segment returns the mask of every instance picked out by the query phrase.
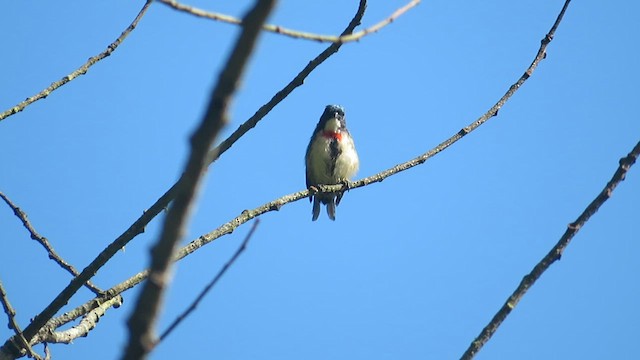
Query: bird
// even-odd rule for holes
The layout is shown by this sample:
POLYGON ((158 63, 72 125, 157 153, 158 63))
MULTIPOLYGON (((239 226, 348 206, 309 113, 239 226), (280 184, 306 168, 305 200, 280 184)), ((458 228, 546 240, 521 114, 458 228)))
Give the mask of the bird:
MULTIPOLYGON (((306 185, 311 191, 317 185, 328 185, 345 184, 349 186, 351 178, 355 175, 359 168, 359 159, 354 142, 347 128, 344 108, 339 105, 327 105, 324 110, 314 130, 307 148, 305 157, 306 173, 306 185)), ((317 221, 320 211, 320 203, 326 205, 327 214, 331 220, 335 220, 336 207, 340 202, 344 192, 321 193, 317 191, 308 199, 313 202, 312 221, 317 221)))

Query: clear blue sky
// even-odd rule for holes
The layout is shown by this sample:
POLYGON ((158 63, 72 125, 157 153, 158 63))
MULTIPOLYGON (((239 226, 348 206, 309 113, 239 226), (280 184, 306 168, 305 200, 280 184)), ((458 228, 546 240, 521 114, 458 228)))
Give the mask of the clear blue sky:
MULTIPOLYGON (((572 3, 540 68, 494 119, 426 163, 382 182, 346 193, 332 223, 323 212, 318 222, 311 222, 311 206, 306 198, 265 215, 248 249, 193 315, 153 353, 153 358, 288 359, 457 359, 518 284, 608 181, 619 162, 640 138, 640 122, 637 112, 639 5, 635 2, 576 1, 572 3)), ((361 159, 360 179, 424 153, 484 113, 527 68, 564 1, 515 1, 470 2, 426 1, 381 31, 344 47, 211 167, 185 242, 212 230, 245 210, 305 188, 303 157, 310 134, 326 104, 343 104, 361 159)), ((191 17, 155 3, 136 29, 114 54, 90 69, 89 73, 0 123, 0 189, 27 212, 33 224, 69 262, 82 269, 175 182, 183 167, 190 134, 202 115, 209 92, 239 30, 234 26, 191 17)), ((562 258, 533 287, 477 359, 629 359, 637 357, 637 339, 640 332, 640 261, 640 168, 636 167, 575 239, 562 258)), ((0 30, 0 111, 6 110, 64 76, 107 47, 133 19, 143 1, 102 2, 4 2, 0 30)), ((48 259, 5 205, 0 205, 0 277, 24 327, 71 279, 48 259)), ((326 45, 264 33, 235 101, 225 137, 295 76, 326 45)), ((249 229, 249 223, 179 263, 159 328, 163 330, 231 256, 249 229)), ((351 19, 358 1, 281 1, 270 23, 322 34, 338 34, 351 19)), ((87 338, 51 347, 55 358, 75 359, 118 357, 126 338, 125 322, 138 294, 135 290, 125 293, 125 306, 109 312, 87 338)), ((157 237, 161 216, 93 278, 100 287, 109 288, 148 266, 148 248, 157 237)), ((406 1, 371 1, 362 25, 373 25, 406 1)), ((241 17, 250 2, 191 2, 195 5, 241 17)), ((81 290, 66 310, 91 298, 87 290, 81 290)), ((0 341, 12 335, 1 315, 0 341)))

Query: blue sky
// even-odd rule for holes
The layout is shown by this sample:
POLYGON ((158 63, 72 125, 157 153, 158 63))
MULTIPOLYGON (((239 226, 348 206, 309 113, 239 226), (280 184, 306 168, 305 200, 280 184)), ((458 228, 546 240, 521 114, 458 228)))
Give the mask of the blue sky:
MULTIPOLYGON (((265 215, 246 252, 187 321, 152 353, 155 359, 201 356, 224 359, 458 359, 525 275, 543 257, 611 177, 619 162, 640 139, 637 109, 639 4, 578 1, 572 3, 538 70, 493 119, 423 165, 345 195, 332 223, 323 211, 318 222, 311 222, 311 206, 306 198, 265 215)), ((210 168, 185 244, 247 210, 305 187, 303 155, 313 128, 326 104, 342 104, 362 162, 358 178, 369 176, 424 153, 486 112, 526 69, 564 2, 560 1, 426 1, 378 33, 345 45, 210 168)), ((189 136, 202 116, 209 93, 238 32, 237 27, 179 13, 155 3, 128 39, 110 56, 76 80, 0 123, 0 189, 27 212, 34 226, 67 261, 82 269, 175 182, 186 160, 189 136)), ((640 329, 639 230, 640 175, 634 167, 610 199, 575 238, 563 256, 528 293, 480 354, 477 359, 633 358, 640 329)), ((143 2, 48 3, 25 1, 3 4, 0 111, 4 111, 66 75, 106 48, 133 19, 143 2)), ((71 279, 51 262, 5 205, 0 206, 0 277, 24 327, 71 279)), ((262 37, 233 105, 226 137, 328 45, 265 33, 262 37)), ((186 307, 235 250, 249 229, 249 223, 179 262, 162 316, 160 332, 186 307)), ((126 323, 138 290, 126 291, 124 307, 109 311, 87 338, 52 347, 52 355, 68 359, 117 358, 126 339, 126 323)), ((269 23, 312 32, 338 35, 352 17, 358 2, 330 1, 281 1, 269 23)), ((157 238, 161 215, 95 276, 94 282, 104 289, 119 283, 148 266, 148 248, 157 238)), ((365 28, 385 18, 405 1, 371 1, 362 24, 365 28)), ((241 17, 251 2, 193 2, 189 4, 241 17)), ((83 289, 71 301, 67 311, 92 297, 83 289)), ((2 342, 12 334, 6 326, 0 326, 2 342)))

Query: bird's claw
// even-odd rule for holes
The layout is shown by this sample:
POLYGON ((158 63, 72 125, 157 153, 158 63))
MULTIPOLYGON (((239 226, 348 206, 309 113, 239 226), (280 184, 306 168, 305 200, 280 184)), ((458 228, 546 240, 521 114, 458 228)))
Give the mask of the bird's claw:
POLYGON ((348 179, 344 179, 339 182, 339 184, 343 185, 343 189, 338 193, 337 192, 336 201, 336 205, 339 205, 342 198, 345 192, 349 191, 355 185, 348 179))
POLYGON ((350 189, 354 187, 354 183, 348 179, 345 179, 341 181, 341 183, 344 187, 343 193, 345 191, 349 191, 350 189))

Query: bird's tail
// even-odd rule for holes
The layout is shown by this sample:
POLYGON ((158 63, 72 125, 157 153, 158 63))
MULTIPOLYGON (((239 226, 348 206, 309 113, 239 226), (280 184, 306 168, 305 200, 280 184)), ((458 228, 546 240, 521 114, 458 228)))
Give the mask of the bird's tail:
POLYGON ((319 215, 320 211, 320 200, 318 196, 314 196, 313 199, 312 221, 316 221, 319 215))
POLYGON ((336 205, 335 200, 336 199, 332 196, 326 204, 326 208, 327 212, 328 215, 331 220, 335 221, 336 205))
POLYGON ((326 194, 323 196, 319 194, 319 195, 314 196, 313 200, 312 221, 316 221, 318 219, 320 211, 320 203, 325 204, 328 216, 331 220, 335 220, 336 206, 335 198, 335 194, 326 194))

